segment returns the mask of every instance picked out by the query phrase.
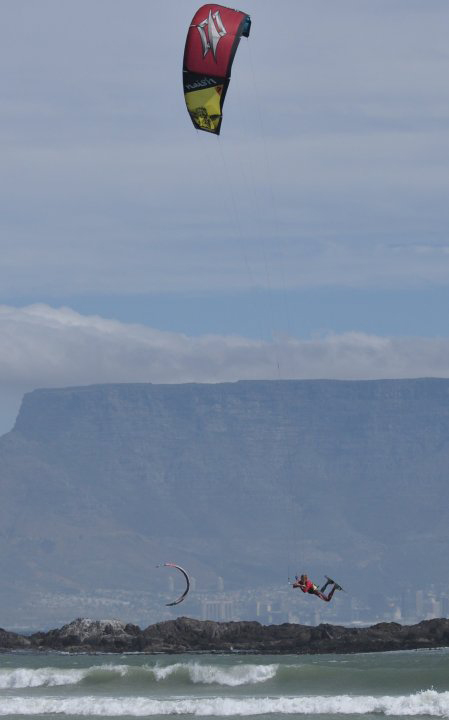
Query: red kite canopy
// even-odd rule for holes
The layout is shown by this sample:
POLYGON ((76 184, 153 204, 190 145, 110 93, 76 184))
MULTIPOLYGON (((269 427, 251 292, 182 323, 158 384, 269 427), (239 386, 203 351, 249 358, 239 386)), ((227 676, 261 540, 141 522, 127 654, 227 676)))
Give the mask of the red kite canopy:
POLYGON ((249 37, 251 19, 246 13, 215 4, 206 4, 199 8, 192 20, 187 36, 184 55, 183 70, 183 82, 186 105, 195 128, 219 135, 222 118, 222 109, 231 74, 231 67, 241 36, 249 37))

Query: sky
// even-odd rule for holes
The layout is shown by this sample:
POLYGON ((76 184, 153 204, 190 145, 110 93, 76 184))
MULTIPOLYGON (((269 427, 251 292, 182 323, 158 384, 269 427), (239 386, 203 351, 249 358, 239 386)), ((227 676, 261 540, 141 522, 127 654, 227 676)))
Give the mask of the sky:
POLYGON ((220 138, 195 131, 185 109, 180 76, 186 31, 199 3, 188 0, 76 0, 3 0, 0 41, 0 433, 11 430, 24 392, 37 388, 112 382, 207 382, 267 378, 318 378, 357 379, 449 376, 449 92, 448 0, 278 0, 246 0, 241 8, 252 16, 251 37, 242 40, 236 54, 220 138))

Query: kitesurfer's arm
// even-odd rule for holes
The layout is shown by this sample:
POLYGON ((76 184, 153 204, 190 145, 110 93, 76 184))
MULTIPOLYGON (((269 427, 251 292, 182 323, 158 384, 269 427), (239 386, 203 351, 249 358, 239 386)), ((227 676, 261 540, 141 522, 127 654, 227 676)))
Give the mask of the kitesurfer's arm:
POLYGON ((307 586, 306 582, 303 581, 302 578, 298 578, 297 575, 295 581, 292 586, 292 587, 301 589, 303 593, 307 593, 307 586))

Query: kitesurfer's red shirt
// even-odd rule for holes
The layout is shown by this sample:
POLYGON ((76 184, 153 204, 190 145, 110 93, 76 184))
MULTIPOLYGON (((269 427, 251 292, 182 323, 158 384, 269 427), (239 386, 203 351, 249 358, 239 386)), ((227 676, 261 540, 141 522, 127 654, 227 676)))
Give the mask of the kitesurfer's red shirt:
POLYGON ((305 584, 306 585, 300 585, 301 590, 305 593, 312 592, 313 592, 314 585, 312 581, 308 580, 307 580, 305 584))

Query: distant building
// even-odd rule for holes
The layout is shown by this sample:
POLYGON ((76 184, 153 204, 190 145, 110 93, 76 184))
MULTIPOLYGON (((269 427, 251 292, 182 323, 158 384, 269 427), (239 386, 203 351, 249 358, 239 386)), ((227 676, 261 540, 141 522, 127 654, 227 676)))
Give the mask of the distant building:
POLYGON ((201 607, 202 620, 225 621, 230 621, 234 619, 234 604, 233 600, 203 600, 201 607))
POLYGON ((436 618, 441 617, 441 602, 434 597, 429 597, 429 611, 427 614, 426 619, 432 619, 436 618))
POLYGON ((401 621, 408 623, 413 622, 416 618, 416 600, 415 593, 409 588, 407 588, 402 591, 401 596, 401 621))
POLYGON ((417 590, 416 593, 416 615, 418 619, 419 620, 423 618, 424 610, 424 594, 423 590, 417 590))

